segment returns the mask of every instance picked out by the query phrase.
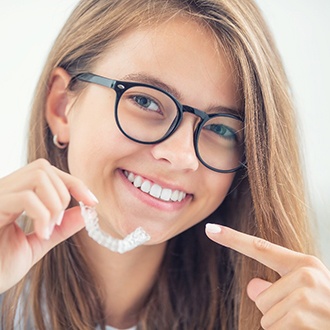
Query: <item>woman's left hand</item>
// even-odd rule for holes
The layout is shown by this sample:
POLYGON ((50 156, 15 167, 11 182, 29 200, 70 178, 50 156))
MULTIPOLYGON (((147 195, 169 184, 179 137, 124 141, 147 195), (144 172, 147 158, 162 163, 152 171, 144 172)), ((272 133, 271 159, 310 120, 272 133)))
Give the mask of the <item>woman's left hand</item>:
POLYGON ((233 249, 241 253, 254 259, 277 272, 281 277, 277 282, 271 283, 256 277, 250 281, 247 288, 248 295, 255 303, 257 307, 263 314, 261 321, 262 328, 267 330, 284 329, 329 329, 330 325, 330 272, 320 260, 313 256, 302 254, 277 245, 256 237, 245 234, 223 226, 208 224, 206 228, 206 232, 210 239, 222 245, 233 249))

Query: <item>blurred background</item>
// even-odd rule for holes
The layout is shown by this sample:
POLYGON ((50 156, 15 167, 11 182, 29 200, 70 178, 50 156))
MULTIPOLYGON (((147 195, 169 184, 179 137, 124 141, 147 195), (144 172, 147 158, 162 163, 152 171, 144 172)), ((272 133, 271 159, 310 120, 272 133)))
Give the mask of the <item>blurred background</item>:
MULTIPOLYGON (((257 0, 272 31, 283 59, 292 88, 297 111, 300 130, 300 142, 304 158, 304 168, 311 198, 312 209, 317 220, 320 245, 325 263, 330 267, 330 135, 330 19, 330 0, 257 0)), ((78 1, 74 0, 12 0, 2 3, 0 14, 0 70, 1 74, 0 85, 1 106, 0 111, 0 178, 25 164, 27 123, 30 104, 35 86, 48 52, 62 25, 78 1)))

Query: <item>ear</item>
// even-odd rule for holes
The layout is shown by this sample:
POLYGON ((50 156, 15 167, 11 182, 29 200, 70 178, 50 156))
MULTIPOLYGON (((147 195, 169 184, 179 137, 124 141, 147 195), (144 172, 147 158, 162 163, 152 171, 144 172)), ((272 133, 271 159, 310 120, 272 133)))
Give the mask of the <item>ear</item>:
POLYGON ((69 94, 67 88, 72 77, 63 69, 58 67, 53 70, 50 80, 48 94, 46 104, 46 119, 51 130, 54 136, 56 134, 60 143, 69 143, 69 125, 67 115, 69 110, 72 105, 73 101, 73 96, 69 94))

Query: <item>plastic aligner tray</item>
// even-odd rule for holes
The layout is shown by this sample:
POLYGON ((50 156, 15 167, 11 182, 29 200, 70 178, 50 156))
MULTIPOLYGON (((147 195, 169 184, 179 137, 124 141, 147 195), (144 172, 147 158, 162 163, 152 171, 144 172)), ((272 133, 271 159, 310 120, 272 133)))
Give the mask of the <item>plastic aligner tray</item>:
POLYGON ((95 207, 90 207, 85 205, 81 202, 79 202, 81 213, 86 225, 86 230, 89 236, 99 244, 105 247, 114 252, 122 254, 135 248, 147 242, 151 238, 141 226, 137 228, 123 239, 117 239, 104 232, 100 227, 98 223, 98 216, 95 207))

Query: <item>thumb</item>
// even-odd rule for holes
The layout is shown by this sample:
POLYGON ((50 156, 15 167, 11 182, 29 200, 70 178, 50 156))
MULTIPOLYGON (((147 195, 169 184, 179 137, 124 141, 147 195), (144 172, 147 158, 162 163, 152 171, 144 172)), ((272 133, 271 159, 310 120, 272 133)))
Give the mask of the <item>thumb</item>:
POLYGON ((28 236, 28 240, 32 251, 33 258, 32 263, 34 264, 38 261, 49 251, 54 247, 76 233, 82 229, 85 225, 84 221, 81 214, 80 207, 74 207, 65 211, 62 222, 60 226, 55 226, 54 230, 49 240, 45 240, 40 238, 34 233, 28 236))
POLYGON ((253 278, 249 283, 247 287, 247 293, 250 299, 255 302, 256 298, 264 291, 269 288, 272 284, 271 282, 266 281, 259 278, 253 278))

